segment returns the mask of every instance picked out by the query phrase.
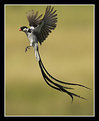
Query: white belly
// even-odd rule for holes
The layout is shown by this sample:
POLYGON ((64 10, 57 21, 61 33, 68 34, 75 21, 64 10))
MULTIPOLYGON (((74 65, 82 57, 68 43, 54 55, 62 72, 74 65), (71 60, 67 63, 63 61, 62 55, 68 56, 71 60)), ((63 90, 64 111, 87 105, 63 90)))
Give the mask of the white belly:
POLYGON ((36 42, 36 40, 37 40, 35 35, 32 34, 34 33, 28 33, 28 37, 30 44, 30 46, 34 45, 32 44, 36 42))

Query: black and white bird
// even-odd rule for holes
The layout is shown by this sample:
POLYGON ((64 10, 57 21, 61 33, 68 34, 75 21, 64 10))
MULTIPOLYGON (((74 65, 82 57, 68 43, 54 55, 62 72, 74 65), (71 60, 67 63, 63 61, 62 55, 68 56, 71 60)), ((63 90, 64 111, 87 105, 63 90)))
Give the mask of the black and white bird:
POLYGON ((54 11, 53 12, 54 7, 50 8, 52 7, 50 6, 46 8, 46 11, 44 16, 43 19, 41 19, 42 15, 42 13, 39 17, 38 14, 38 10, 35 14, 34 11, 35 10, 30 11, 26 14, 28 19, 30 28, 28 28, 25 26, 22 27, 18 30, 25 32, 29 40, 30 44, 30 46, 27 46, 25 50, 25 53, 29 47, 33 47, 35 52, 35 55, 38 62, 40 59, 38 49, 38 41, 41 45, 43 41, 48 37, 49 33, 51 33, 51 30, 54 30, 56 26, 57 19, 56 15, 57 17, 57 14, 55 14, 56 10, 54 11))
POLYGON ((42 75, 46 83, 51 87, 59 91, 65 92, 66 93, 71 96, 71 97, 73 101, 73 96, 79 97, 83 99, 86 99, 82 97, 67 90, 69 89, 73 89, 74 88, 63 86, 66 85, 75 85, 87 88, 88 90, 89 88, 80 84, 77 84, 65 82, 59 80, 55 78, 51 75, 50 75, 46 69, 43 64, 40 56, 38 47, 38 43, 40 43, 40 46, 44 40, 48 37, 49 33, 50 33, 56 28, 57 18, 56 10, 54 10, 54 7, 48 6, 46 8, 45 14, 42 19, 42 14, 38 16, 38 12, 37 10, 34 14, 34 10, 30 11, 26 13, 30 28, 29 28, 25 26, 20 27, 19 31, 21 31, 25 32, 30 43, 30 45, 25 48, 25 52, 28 51, 26 50, 31 48, 29 47, 33 47, 34 49, 36 60, 38 61, 39 65, 39 66, 41 70, 42 75))

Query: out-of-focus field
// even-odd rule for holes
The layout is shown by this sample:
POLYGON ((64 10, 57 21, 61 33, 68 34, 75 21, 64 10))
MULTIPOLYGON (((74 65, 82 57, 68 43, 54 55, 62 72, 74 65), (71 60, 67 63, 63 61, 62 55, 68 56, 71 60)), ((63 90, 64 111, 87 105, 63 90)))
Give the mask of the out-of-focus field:
POLYGON ((94 5, 55 5, 55 9, 57 9, 58 19, 57 27, 48 37, 41 46, 39 46, 40 53, 44 64, 48 71, 55 77, 63 81, 82 84, 92 89, 93 90, 89 90, 81 87, 74 86, 70 86, 76 89, 71 91, 86 98, 88 100, 85 100, 75 97, 73 102, 71 105, 71 98, 67 94, 59 92, 49 87, 44 81, 42 76, 37 62, 34 55, 34 51, 32 48, 25 53, 25 47, 29 45, 26 35, 23 33, 18 31, 19 27, 24 25, 28 26, 28 21, 25 14, 28 11, 32 9, 36 11, 40 11, 39 14, 44 13, 47 6, 41 5, 36 6, 31 5, 25 6, 27 5, 6 5, 5 8, 5 115, 10 116, 38 116, 36 115, 43 116, 59 116, 57 115, 66 116, 90 116, 94 115, 94 5))

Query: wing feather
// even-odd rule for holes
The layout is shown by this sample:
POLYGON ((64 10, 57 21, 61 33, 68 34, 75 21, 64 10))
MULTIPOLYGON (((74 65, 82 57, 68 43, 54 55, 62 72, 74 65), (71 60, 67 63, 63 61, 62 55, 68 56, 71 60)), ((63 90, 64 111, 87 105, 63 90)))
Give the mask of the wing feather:
POLYGON ((56 9, 55 11, 53 6, 51 9, 51 6, 47 6, 46 9, 45 14, 39 25, 34 29, 34 33, 37 37, 38 40, 40 44, 48 37, 49 33, 51 33, 53 29, 54 30, 56 28, 57 18, 56 9))
POLYGON ((38 11, 37 10, 35 14, 33 9, 32 11, 27 12, 26 15, 29 22, 29 26, 32 26, 37 27, 37 26, 41 21, 42 13, 39 17, 38 15, 38 11))

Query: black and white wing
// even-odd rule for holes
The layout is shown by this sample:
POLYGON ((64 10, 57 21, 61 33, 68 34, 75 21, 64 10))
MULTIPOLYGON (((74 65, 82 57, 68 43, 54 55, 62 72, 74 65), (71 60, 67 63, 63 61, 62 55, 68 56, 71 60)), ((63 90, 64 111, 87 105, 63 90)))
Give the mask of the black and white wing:
POLYGON ((49 33, 51 33, 51 30, 54 30, 56 27, 57 18, 57 14, 55 14, 56 10, 52 10, 55 8, 53 6, 51 9, 51 6, 47 6, 44 17, 43 18, 39 24, 34 30, 34 34, 36 35, 38 40, 40 44, 48 37, 49 33))
POLYGON ((33 9, 32 11, 30 11, 26 13, 28 21, 29 21, 29 26, 37 27, 37 26, 41 21, 42 13, 39 17, 38 15, 38 11, 37 10, 35 14, 33 9))

